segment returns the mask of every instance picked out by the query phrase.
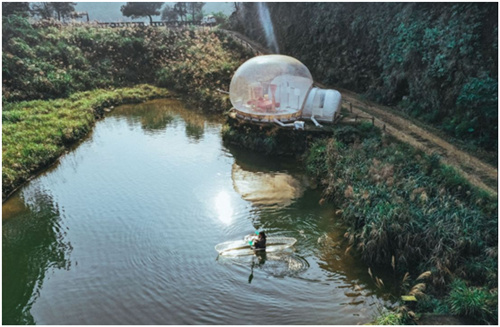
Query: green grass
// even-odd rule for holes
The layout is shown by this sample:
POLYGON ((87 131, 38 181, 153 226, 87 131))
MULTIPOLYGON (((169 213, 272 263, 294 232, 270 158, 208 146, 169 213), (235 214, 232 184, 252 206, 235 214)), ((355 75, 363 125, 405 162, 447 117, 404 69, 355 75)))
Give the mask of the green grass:
POLYGON ((451 312, 457 315, 470 318, 481 323, 490 323, 497 324, 498 320, 498 291, 489 291, 483 288, 466 286, 468 285, 463 280, 457 279, 451 283, 451 290, 448 297, 446 299, 446 303, 449 305, 451 312))
POLYGON ((4 104, 2 115, 2 140, 2 191, 4 197, 38 171, 52 163, 73 144, 87 135, 93 126, 96 118, 102 116, 104 108, 126 103, 136 103, 155 98, 167 97, 171 94, 167 90, 145 85, 140 85, 133 88, 124 88, 113 90, 98 90, 76 93, 68 98, 52 100, 38 100, 4 104))
POLYGON ((376 325, 400 325, 404 324, 401 315, 397 313, 390 311, 385 311, 380 315, 376 318, 373 324, 376 325))

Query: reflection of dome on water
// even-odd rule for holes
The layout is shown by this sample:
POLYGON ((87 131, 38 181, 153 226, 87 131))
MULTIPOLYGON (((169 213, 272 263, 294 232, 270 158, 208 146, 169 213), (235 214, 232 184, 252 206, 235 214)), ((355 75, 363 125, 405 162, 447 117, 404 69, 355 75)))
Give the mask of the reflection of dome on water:
POLYGON ((235 162, 232 167, 232 177, 234 189, 246 200, 258 205, 288 205, 292 203, 294 199, 301 197, 304 191, 304 185, 297 179, 288 174, 279 172, 272 173, 252 172, 244 170, 238 165, 235 162))
POLYGON ((232 78, 230 86, 230 100, 240 116, 259 121, 272 121, 276 119, 280 121, 286 121, 295 120, 301 117, 310 118, 314 116, 319 120, 332 121, 335 113, 340 107, 341 96, 338 91, 313 88, 313 80, 308 68, 295 58, 282 55, 268 55, 254 57, 240 66, 232 78))

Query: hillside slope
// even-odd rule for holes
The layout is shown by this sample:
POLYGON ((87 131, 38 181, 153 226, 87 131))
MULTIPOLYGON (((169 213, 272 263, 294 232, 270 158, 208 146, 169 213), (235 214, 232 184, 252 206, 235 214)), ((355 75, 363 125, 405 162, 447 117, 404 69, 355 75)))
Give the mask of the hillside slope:
POLYGON ((498 74, 498 3, 297 3, 268 3, 264 5, 253 3, 244 3, 238 12, 232 16, 232 28, 263 44, 268 44, 269 29, 273 26, 275 39, 280 53, 291 55, 305 64, 318 82, 354 91, 375 102, 394 107, 408 115, 433 126, 453 137, 468 143, 471 148, 479 148, 496 153, 498 146, 497 106, 498 74), (267 8, 270 20, 262 20, 267 8))

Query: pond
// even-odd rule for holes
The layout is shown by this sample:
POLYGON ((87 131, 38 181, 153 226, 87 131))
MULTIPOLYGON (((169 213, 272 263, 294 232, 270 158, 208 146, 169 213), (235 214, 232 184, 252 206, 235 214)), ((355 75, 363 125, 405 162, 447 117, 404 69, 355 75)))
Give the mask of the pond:
POLYGON ((342 228, 331 205, 320 205, 321 193, 311 185, 300 164, 292 159, 260 155, 224 145, 221 138, 222 121, 188 110, 178 100, 170 99, 118 107, 97 123, 91 135, 74 149, 63 156, 57 164, 28 183, 3 204, 3 324, 279 324, 354 324, 370 322, 385 303, 367 272, 367 267, 345 252, 342 228), (254 256, 234 257, 219 256, 214 248, 218 243, 241 239, 257 230, 265 230, 268 236, 286 236, 298 239, 294 247, 282 253, 269 253, 265 259, 254 256))

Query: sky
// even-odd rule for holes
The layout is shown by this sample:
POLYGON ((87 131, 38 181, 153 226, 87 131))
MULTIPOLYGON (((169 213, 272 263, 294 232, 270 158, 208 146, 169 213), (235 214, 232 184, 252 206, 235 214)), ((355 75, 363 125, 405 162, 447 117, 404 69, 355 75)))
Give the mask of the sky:
MULTIPOLYGON (((75 10, 81 12, 81 11, 88 12, 90 21, 110 22, 131 21, 140 21, 149 22, 149 17, 133 19, 123 16, 120 10, 121 6, 126 4, 126 2, 76 2, 75 10)), ((221 11, 228 16, 233 12, 234 8, 233 2, 206 2, 203 8, 205 15, 221 11)), ((160 16, 153 16, 153 21, 160 20, 160 16)), ((165 2, 172 6, 176 2, 165 2)))

